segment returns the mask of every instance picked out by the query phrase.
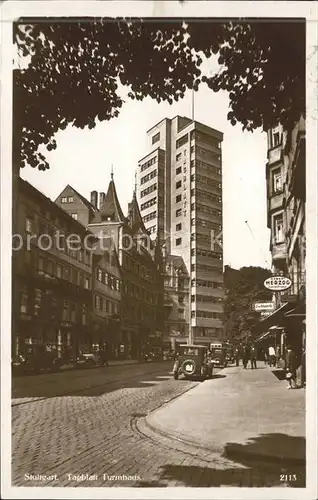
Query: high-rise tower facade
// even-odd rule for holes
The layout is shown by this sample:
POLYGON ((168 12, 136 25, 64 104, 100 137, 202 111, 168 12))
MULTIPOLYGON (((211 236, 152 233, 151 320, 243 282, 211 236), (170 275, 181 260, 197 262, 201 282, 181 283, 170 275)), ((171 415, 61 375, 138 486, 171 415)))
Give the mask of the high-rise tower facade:
POLYGON ((189 294, 190 307, 187 322, 191 324, 189 339, 207 343, 213 340, 223 340, 223 262, 222 239, 222 157, 221 146, 223 138, 222 133, 207 126, 184 117, 177 116, 172 119, 164 119, 147 131, 148 145, 148 155, 138 162, 137 183, 137 193, 144 225, 154 237, 158 237, 166 249, 167 254, 182 257, 191 279, 189 294))

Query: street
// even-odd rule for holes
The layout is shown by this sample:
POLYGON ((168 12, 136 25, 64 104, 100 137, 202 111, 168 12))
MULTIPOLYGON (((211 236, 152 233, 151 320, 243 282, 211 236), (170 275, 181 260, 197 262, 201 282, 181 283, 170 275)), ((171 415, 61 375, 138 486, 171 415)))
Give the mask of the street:
MULTIPOLYGON (((17 486, 133 486, 137 487, 178 486, 287 486, 280 482, 278 465, 257 463, 242 465, 219 454, 196 448, 171 439, 159 433, 154 432, 145 425, 144 417, 153 410, 200 385, 200 381, 173 380, 170 361, 159 363, 135 364, 87 370, 78 370, 24 377, 13 378, 12 425, 12 485, 17 486)), ((213 384, 221 376, 216 369, 213 384)))

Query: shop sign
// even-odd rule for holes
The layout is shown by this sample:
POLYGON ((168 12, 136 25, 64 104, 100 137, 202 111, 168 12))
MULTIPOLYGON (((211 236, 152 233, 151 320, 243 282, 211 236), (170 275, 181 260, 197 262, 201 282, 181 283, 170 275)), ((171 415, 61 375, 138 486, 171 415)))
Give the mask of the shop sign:
POLYGON ((271 315, 273 313, 270 311, 261 311, 261 317, 267 317, 271 315))
POLYGON ((266 301, 268 302, 258 302, 254 303, 254 309, 256 312, 263 311, 274 311, 274 303, 270 301, 266 301))
POLYGON ((264 282, 264 286, 268 289, 272 291, 277 292, 286 290, 290 288, 292 284, 291 280, 287 277, 278 275, 277 276, 273 276, 269 278, 267 278, 264 282))

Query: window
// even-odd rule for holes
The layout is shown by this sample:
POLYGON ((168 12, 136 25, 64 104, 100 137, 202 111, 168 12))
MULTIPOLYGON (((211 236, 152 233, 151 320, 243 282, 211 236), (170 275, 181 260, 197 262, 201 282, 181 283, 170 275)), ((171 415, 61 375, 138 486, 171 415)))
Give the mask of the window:
POLYGON ((279 214, 279 215, 273 217, 273 219, 274 225, 273 223, 274 229, 274 233, 275 243, 280 243, 284 242, 283 222, 283 214, 279 214))
POLYGON ((153 136, 152 139, 152 144, 154 144, 160 140, 160 132, 159 132, 153 136))
POLYGON ((61 203, 67 203, 67 197, 62 197, 61 199, 61 203))
POLYGON ((71 213, 71 217, 76 220, 77 220, 78 216, 77 213, 71 213))
POLYGON ((157 212, 155 211, 153 212, 152 212, 149 214, 143 217, 143 220, 145 223, 155 218, 156 218, 157 212))
POLYGON ((85 325, 87 324, 87 307, 86 305, 82 305, 82 324, 85 325))
POLYGON ((85 289, 89 289, 89 277, 85 277, 85 289))
POLYGON ((157 184, 155 184, 157 183, 153 184, 147 188, 145 190, 141 191, 140 196, 143 197, 152 192, 157 190, 157 184))
POLYGON ((176 201, 177 203, 180 202, 182 197, 181 198, 181 194, 176 196, 176 201))
POLYGON ((176 225, 176 231, 180 231, 182 228, 182 224, 180 223, 176 225))
POLYGON ((58 278, 62 278, 63 274, 63 267, 59 264, 57 264, 56 269, 56 273, 58 278))
POLYGON ((178 313, 179 319, 184 319, 184 309, 178 309, 178 313))
POLYGON ((177 182, 176 185, 176 189, 180 188, 182 184, 181 180, 177 182))
POLYGON ((176 161, 182 160, 181 159, 182 155, 180 154, 182 153, 180 153, 176 155, 176 161))
POLYGON ((176 170, 176 175, 180 174, 182 171, 182 167, 178 167, 176 170))
POLYGON ((273 135, 273 147, 274 147, 278 146, 280 142, 279 133, 277 132, 276 131, 273 135))
POLYGON ((182 209, 178 209, 177 211, 176 209, 176 217, 178 217, 182 215, 182 209))
POLYGON ((74 200, 72 196, 70 197, 68 197, 68 203, 73 203, 74 200))
POLYGON ((176 241, 176 246, 177 246, 181 245, 182 241, 182 238, 177 238, 176 241))
POLYGON ((28 313, 28 299, 29 301, 28 294, 28 290, 26 286, 25 285, 22 289, 21 293, 20 304, 20 312, 26 314, 28 313))
POLYGON ((25 225, 25 229, 28 234, 32 234, 32 219, 27 217, 26 220, 25 225))
POLYGON ((185 135, 181 137, 181 138, 176 141, 176 146, 177 150, 179 148, 188 142, 188 134, 185 134, 185 135))
POLYGON ((148 174, 142 177, 141 180, 141 184, 143 184, 147 182, 155 177, 156 177, 157 173, 157 169, 154 170, 148 174))
POLYGON ((101 269, 98 268, 97 271, 97 280, 101 282, 102 282, 102 274, 103 274, 101 269))
POLYGON ((282 180, 282 176, 281 169, 277 169, 273 171, 273 191, 276 193, 278 193, 282 191, 283 187, 282 180))
POLYGON ((140 166, 140 168, 141 172, 142 172, 147 169, 151 166, 156 163, 156 157, 154 157, 152 158, 140 166))
POLYGON ((142 204, 140 208, 142 212, 143 210, 148 208, 156 204, 157 200, 157 197, 153 197, 153 198, 146 202, 142 204))
POLYGON ((95 308, 96 310, 100 310, 101 303, 100 298, 98 295, 95 295, 95 308))

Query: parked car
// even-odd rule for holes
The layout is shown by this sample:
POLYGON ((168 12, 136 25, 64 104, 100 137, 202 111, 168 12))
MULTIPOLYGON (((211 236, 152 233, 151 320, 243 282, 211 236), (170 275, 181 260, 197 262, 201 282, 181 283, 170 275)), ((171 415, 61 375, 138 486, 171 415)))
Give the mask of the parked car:
POLYGON ((213 370, 213 364, 209 355, 209 350, 207 346, 199 345, 180 345, 179 348, 177 358, 174 363, 173 372, 174 379, 178 379, 181 374, 187 379, 195 377, 212 378, 213 370))
POLYGON ((79 367, 91 367, 100 365, 100 359, 98 353, 83 353, 78 356, 76 363, 79 367))
POLYGON ((49 371, 53 372, 59 370, 61 363, 60 359, 59 359, 57 350, 48 345, 36 344, 32 344, 25 346, 23 354, 16 356, 12 359, 12 365, 13 373, 38 373, 42 371, 49 371))
POLYGON ((222 344, 211 343, 210 346, 211 358, 214 365, 217 366, 225 368, 227 366, 228 362, 226 351, 226 348, 222 346, 222 344))

